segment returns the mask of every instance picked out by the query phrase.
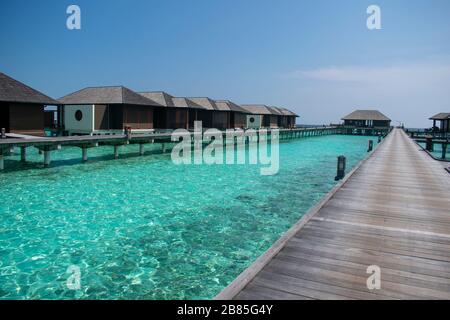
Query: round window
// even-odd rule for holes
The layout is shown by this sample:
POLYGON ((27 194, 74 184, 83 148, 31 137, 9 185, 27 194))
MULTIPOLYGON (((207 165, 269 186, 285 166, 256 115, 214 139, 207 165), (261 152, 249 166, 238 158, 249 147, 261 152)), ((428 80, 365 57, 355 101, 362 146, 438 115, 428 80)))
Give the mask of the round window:
POLYGON ((255 118, 254 117, 250 117, 249 121, 251 122, 249 123, 254 123, 255 122, 255 118))
POLYGON ((83 117, 83 114, 81 110, 77 110, 75 113, 75 118, 77 121, 81 121, 83 117))

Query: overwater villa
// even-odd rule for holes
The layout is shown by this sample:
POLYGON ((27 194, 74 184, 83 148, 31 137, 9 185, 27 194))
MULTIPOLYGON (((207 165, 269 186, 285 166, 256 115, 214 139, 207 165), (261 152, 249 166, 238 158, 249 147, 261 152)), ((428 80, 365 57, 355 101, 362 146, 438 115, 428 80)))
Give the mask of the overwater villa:
POLYGON ((193 129, 195 120, 203 121, 203 127, 212 127, 221 129, 236 128, 244 128, 246 123, 246 117, 247 111, 236 104, 228 100, 213 100, 207 97, 199 98, 195 98, 175 97, 165 92, 140 92, 141 95, 154 101, 162 106, 155 109, 155 117, 154 119, 155 129, 173 129, 182 128, 193 129))
POLYGON ((384 134, 390 130, 391 124, 391 119, 390 119, 378 110, 356 110, 341 119, 345 122, 343 123, 346 134, 365 134, 369 135, 380 134, 384 134))
POLYGON ((214 100, 208 97, 176 97, 164 91, 135 92, 125 86, 110 86, 88 87, 67 95, 57 100, 51 98, 0 72, 0 101, 1 107, 0 128, 4 128, 7 133, 44 136, 46 128, 50 129, 55 134, 81 135, 88 134, 116 133, 123 132, 124 128, 129 127, 135 133, 141 133, 182 128, 193 129, 195 121, 202 121, 203 128, 215 128, 223 130, 233 128, 295 128, 295 120, 298 115, 288 109, 263 105, 247 105, 241 106, 229 100, 214 100), (57 108, 43 109, 47 106, 55 106, 57 108))
POLYGON ((143 96, 123 86, 112 86, 110 87, 90 87, 70 94, 59 99, 60 103, 64 105, 64 122, 65 130, 70 134, 87 134, 100 133, 106 131, 121 131, 126 127, 131 127, 134 132, 144 132, 153 131, 154 127, 154 111, 156 107, 160 106, 158 103, 143 96))
POLYGON ((223 104, 217 105, 215 101, 208 97, 188 97, 187 99, 203 107, 203 110, 198 110, 197 115, 198 120, 202 122, 202 126, 205 128, 209 128, 226 129, 231 128, 231 121, 230 110, 225 106, 223 104))
POLYGON ((264 127, 271 127, 275 128, 278 126, 277 115, 274 115, 273 111, 266 106, 265 105, 246 104, 240 106, 245 109, 249 114, 247 117, 247 127, 256 129, 264 127))
POLYGON ((281 127, 288 128, 295 126, 295 119, 299 116, 292 112, 285 109, 274 107, 270 107, 265 105, 251 104, 240 105, 250 114, 247 117, 247 127, 250 128, 277 128, 281 127))
POLYGON ((296 118, 299 117, 297 114, 285 108, 275 107, 271 107, 280 111, 282 114, 278 119, 278 126, 281 128, 294 128, 296 124, 296 118))
POLYGON ((47 105, 59 105, 59 102, 40 92, 0 72, 0 128, 5 128, 6 133, 42 136, 44 135, 44 107, 47 105))
POLYGON ((158 103, 158 107, 155 108, 154 113, 154 129, 174 129, 183 128, 187 129, 192 128, 195 120, 197 120, 197 110, 199 109, 203 110, 204 108, 194 102, 184 98, 175 97, 163 91, 157 92, 140 92, 138 93, 149 99, 158 103))
POLYGON ((228 100, 217 100, 215 101, 217 108, 218 106, 219 110, 225 111, 229 112, 229 128, 245 128, 246 126, 246 120, 248 112, 244 109, 238 105, 228 100))
POLYGON ((448 133, 450 132, 450 112, 448 113, 439 113, 429 118, 431 120, 433 120, 433 131, 435 132, 448 133), (437 122, 441 122, 440 123, 438 127, 437 122))

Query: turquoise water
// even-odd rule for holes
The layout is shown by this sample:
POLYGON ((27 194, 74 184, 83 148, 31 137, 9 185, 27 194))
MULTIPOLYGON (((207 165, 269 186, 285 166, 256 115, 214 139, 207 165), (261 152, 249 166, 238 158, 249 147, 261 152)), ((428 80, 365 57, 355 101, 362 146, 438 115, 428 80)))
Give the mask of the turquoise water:
POLYGON ((100 147, 89 150, 90 161, 87 165, 80 162, 81 152, 79 148, 66 148, 52 153, 52 167, 41 169, 42 156, 31 148, 27 150, 30 163, 25 166, 9 159, 19 160, 19 156, 7 157, 7 170, 0 175, 0 299, 203 299, 212 298, 248 266, 333 187, 336 170, 336 157, 341 154, 347 155, 348 170, 366 155, 368 137, 354 136, 322 136, 292 141, 280 144, 280 172, 274 176, 260 176, 259 166, 249 165, 173 165, 169 155, 155 154, 137 158, 138 146, 131 145, 123 148, 129 155, 112 161, 112 147, 100 147), (81 273, 81 290, 69 290, 65 284, 69 276, 66 272, 70 265, 79 266, 81 273))

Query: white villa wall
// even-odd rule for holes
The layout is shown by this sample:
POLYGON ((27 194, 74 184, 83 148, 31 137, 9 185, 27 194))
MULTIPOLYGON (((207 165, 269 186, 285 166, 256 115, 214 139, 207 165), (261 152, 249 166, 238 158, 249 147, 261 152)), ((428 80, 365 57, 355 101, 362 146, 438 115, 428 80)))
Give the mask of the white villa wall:
POLYGON ((256 129, 261 128, 262 124, 262 116, 260 115, 247 115, 247 119, 246 124, 247 122, 247 128, 249 128, 256 129), (251 122, 251 118, 252 118, 256 121, 252 122, 251 122))
POLYGON ((69 131, 69 134, 74 133, 81 133, 90 134, 94 132, 94 105, 65 105, 64 108, 64 118, 65 130, 69 131), (79 109, 82 113, 82 118, 79 122, 76 118, 75 115, 79 109))

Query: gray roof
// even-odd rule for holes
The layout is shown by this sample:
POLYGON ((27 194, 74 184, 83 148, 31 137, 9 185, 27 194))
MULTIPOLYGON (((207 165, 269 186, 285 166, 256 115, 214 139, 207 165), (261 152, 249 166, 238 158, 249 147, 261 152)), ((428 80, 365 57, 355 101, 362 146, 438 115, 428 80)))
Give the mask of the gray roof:
POLYGON ((249 104, 241 105, 241 107, 247 111, 252 114, 267 115, 271 115, 273 114, 278 115, 278 113, 274 113, 274 111, 265 105, 249 104))
POLYGON ((217 106, 220 110, 236 112, 244 113, 248 113, 248 111, 247 111, 238 105, 228 100, 216 100, 215 102, 217 106))
POLYGON ((284 113, 279 109, 275 107, 268 107, 270 106, 266 107, 273 113, 271 114, 280 115, 284 115, 284 113))
POLYGON ((385 121, 392 121, 378 110, 357 110, 353 112, 342 118, 342 120, 366 120, 385 121))
POLYGON ((450 113, 439 113, 435 115, 430 118, 430 120, 443 120, 450 119, 450 113))
POLYGON ((89 87, 65 96, 58 100, 63 104, 69 105, 72 104, 120 104, 141 105, 158 106, 158 103, 139 94, 123 86, 111 86, 109 87, 89 87))
POLYGON ((193 101, 193 102, 207 110, 219 110, 219 109, 215 102, 211 99, 207 97, 189 97, 186 99, 193 101))
POLYGON ((300 117, 297 114, 285 108, 279 107, 273 107, 276 108, 282 112, 283 114, 283 115, 287 116, 291 116, 300 117))
POLYGON ((157 92, 139 92, 141 95, 153 101, 157 102, 160 106, 171 107, 175 107, 173 100, 173 96, 165 92, 161 91, 157 92))
POLYGON ((138 92, 143 96, 156 102, 161 106, 168 107, 184 108, 205 109, 205 108, 198 104, 184 97, 175 97, 163 91, 159 91, 157 92, 138 92))
POLYGON ((59 102, 28 86, 0 72, 0 101, 5 102, 31 103, 35 104, 54 105, 59 105, 59 102))
POLYGON ((175 107, 182 108, 183 108, 204 109, 206 109, 205 108, 198 104, 184 97, 174 97, 173 96, 172 101, 175 107))

